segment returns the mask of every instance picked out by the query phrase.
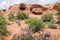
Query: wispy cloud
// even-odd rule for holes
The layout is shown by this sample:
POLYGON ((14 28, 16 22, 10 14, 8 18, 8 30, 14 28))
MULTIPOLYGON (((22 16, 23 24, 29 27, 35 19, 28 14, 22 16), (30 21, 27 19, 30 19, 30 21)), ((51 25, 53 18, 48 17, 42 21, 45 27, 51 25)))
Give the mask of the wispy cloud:
POLYGON ((22 3, 33 4, 41 4, 42 5, 49 4, 57 2, 60 2, 60 0, 0 0, 0 9, 7 9, 10 5, 15 4, 21 3, 22 1, 22 3))
POLYGON ((0 3, 0 9, 7 9, 10 5, 11 4, 6 1, 4 1, 0 3))

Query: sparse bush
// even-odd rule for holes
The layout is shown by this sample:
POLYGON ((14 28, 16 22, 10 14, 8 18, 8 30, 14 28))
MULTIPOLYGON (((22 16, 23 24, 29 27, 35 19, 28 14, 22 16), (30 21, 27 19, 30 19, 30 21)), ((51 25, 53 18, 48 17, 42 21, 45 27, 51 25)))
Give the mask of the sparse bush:
POLYGON ((57 29, 57 25, 52 23, 50 23, 49 22, 48 27, 52 29, 57 29))
POLYGON ((23 20, 28 18, 28 15, 26 13, 22 12, 18 12, 17 15, 17 19, 19 20, 23 20))
POLYGON ((60 26, 60 4, 58 7, 58 12, 57 13, 58 17, 57 20, 57 24, 59 24, 60 26))
POLYGON ((8 31, 7 33, 6 27, 6 24, 7 22, 3 16, 3 15, 0 14, 0 35, 5 35, 3 36, 7 35, 8 31))
POLYGON ((3 29, 0 29, 0 35, 2 36, 6 36, 8 33, 9 32, 5 29, 7 28, 3 29))
POLYGON ((58 13, 57 11, 58 18, 57 19, 57 23, 60 24, 60 4, 58 7, 58 13))
POLYGON ((53 19, 48 23, 52 23, 55 24, 57 22, 53 19))
POLYGON ((60 24, 60 16, 58 16, 57 20, 57 24, 60 24))
POLYGON ((57 15, 60 16, 60 6, 59 4, 58 9, 57 15))
POLYGON ((13 37, 13 40, 33 40, 35 39, 31 36, 33 35, 27 34, 18 35, 17 37, 16 33, 13 37))
POLYGON ((43 28, 44 28, 44 23, 40 20, 33 18, 29 18, 31 19, 28 19, 25 21, 28 25, 29 23, 29 29, 33 31, 31 32, 36 32, 43 28))
POLYGON ((18 36, 16 35, 18 34, 14 34, 13 36, 13 40, 19 40, 18 36))
POLYGON ((10 13, 8 16, 10 21, 14 21, 15 19, 15 17, 13 13, 10 13))
POLYGON ((46 14, 45 14, 40 18, 45 22, 49 22, 53 19, 53 15, 50 13, 46 14))
POLYGON ((7 22, 3 16, 3 15, 0 14, 0 26, 5 26, 7 22))
POLYGON ((47 37, 48 39, 49 40, 51 40, 51 33, 49 32, 47 33, 43 33, 41 36, 42 40, 48 40, 46 39, 47 37))
POLYGON ((34 40, 34 39, 31 35, 27 34, 23 36, 25 37, 22 39, 27 40, 34 40))

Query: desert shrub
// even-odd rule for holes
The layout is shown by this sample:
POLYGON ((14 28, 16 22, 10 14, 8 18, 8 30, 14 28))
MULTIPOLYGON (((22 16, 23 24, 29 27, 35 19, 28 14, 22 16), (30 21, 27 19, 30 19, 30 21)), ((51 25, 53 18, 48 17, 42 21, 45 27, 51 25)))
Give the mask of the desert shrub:
POLYGON ((0 29, 0 35, 2 36, 6 36, 8 34, 8 30, 7 32, 6 28, 2 29, 0 29))
POLYGON ((9 19, 8 17, 8 19, 11 21, 14 21, 15 19, 15 17, 13 13, 12 13, 8 14, 9 19))
POLYGON ((57 25, 52 23, 50 23, 49 22, 48 27, 52 29, 57 29, 57 25))
POLYGON ((5 26, 7 22, 3 16, 3 15, 0 14, 0 26, 5 26))
POLYGON ((58 9, 57 15, 60 16, 60 6, 59 4, 58 9))
POLYGON ((44 23, 40 20, 33 18, 29 18, 31 19, 28 19, 25 21, 28 25, 29 23, 29 29, 33 31, 31 32, 36 32, 43 28, 44 28, 44 23))
POLYGON ((23 39, 26 40, 34 40, 34 39, 30 34, 26 34, 26 36, 25 34, 23 39))
POLYGON ((18 34, 14 34, 13 36, 13 40, 19 40, 18 36, 16 35, 18 34))
POLYGON ((60 16, 57 18, 57 22, 56 23, 60 25, 60 16))
POLYGON ((55 23, 57 22, 53 19, 49 22, 51 23, 55 23))
POLYGON ((13 37, 13 40, 33 40, 35 39, 31 36, 33 35, 27 34, 18 35, 17 37, 16 33, 13 37))
POLYGON ((45 22, 49 22, 53 19, 53 15, 50 13, 42 15, 41 19, 43 19, 41 20, 45 22))
POLYGON ((57 20, 57 24, 60 24, 60 4, 58 7, 58 12, 57 13, 58 17, 57 20))
POLYGON ((57 24, 59 24, 60 26, 60 4, 58 7, 58 12, 57 13, 58 17, 57 20, 57 24))
POLYGON ((49 40, 51 40, 51 33, 49 32, 45 33, 44 32, 41 36, 42 40, 48 40, 46 39, 47 37, 48 39, 49 40))
POLYGON ((3 16, 3 15, 0 14, 0 35, 7 35, 6 24, 7 22, 3 16))
POLYGON ((26 13, 22 12, 18 12, 17 15, 16 19, 17 18, 19 20, 23 20, 28 18, 28 15, 26 13))

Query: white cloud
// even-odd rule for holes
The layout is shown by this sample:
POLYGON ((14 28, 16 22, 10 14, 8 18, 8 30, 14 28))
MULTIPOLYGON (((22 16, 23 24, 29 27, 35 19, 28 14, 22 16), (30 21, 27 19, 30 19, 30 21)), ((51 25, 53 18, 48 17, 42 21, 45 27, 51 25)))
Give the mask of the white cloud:
POLYGON ((9 5, 22 3, 33 4, 37 4, 35 3, 43 5, 48 4, 54 3, 55 2, 60 1, 60 0, 0 0, 0 9, 6 9, 10 6, 9 5))
POLYGON ((42 4, 45 4, 43 5, 47 4, 51 4, 57 2, 59 0, 38 0, 42 2, 42 4))
POLYGON ((8 2, 4 1, 2 3, 1 1, 0 8, 1 9, 7 9, 8 8, 10 4, 8 2))

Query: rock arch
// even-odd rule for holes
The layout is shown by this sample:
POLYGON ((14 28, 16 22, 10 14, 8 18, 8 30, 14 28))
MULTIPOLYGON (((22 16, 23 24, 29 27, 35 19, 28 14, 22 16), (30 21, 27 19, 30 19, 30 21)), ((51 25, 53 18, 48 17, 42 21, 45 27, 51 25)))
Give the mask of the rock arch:
POLYGON ((46 11, 48 9, 38 4, 33 4, 32 6, 31 4, 30 10, 33 14, 40 15, 44 12, 42 11, 46 11))

